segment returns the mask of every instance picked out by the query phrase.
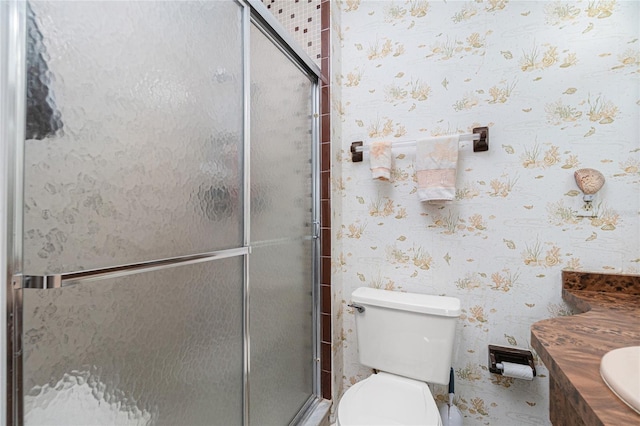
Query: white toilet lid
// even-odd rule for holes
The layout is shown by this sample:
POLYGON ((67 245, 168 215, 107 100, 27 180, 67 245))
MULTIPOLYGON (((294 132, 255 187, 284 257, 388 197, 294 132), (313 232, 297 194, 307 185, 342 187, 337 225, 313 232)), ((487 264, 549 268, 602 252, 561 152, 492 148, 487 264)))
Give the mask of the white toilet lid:
POLYGON ((427 383, 381 372, 351 386, 341 398, 338 409, 338 424, 342 426, 407 425, 438 426, 442 425, 440 415, 427 383))

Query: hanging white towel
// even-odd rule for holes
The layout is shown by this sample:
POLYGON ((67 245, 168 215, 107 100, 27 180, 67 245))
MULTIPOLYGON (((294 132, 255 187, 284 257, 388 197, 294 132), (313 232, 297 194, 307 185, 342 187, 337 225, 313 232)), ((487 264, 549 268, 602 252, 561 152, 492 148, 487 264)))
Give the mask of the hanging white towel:
POLYGON ((456 178, 459 144, 459 135, 449 135, 447 136, 426 139, 417 141, 416 150, 416 158, 415 162, 418 185, 417 193, 420 201, 426 201, 432 203, 444 203, 455 199, 456 186, 456 178))
POLYGON ((370 151, 370 166, 373 179, 377 179, 389 181, 391 178, 392 158, 391 147, 391 143, 387 141, 376 141, 371 144, 370 151))

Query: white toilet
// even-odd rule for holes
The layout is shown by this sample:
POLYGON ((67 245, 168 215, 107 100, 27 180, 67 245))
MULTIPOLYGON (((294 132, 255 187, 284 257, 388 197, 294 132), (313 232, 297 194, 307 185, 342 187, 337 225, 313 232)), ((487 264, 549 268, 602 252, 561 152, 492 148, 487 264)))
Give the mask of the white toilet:
POLYGON ((446 385, 449 381, 456 322, 460 314, 460 302, 457 298, 396 292, 362 287, 352 292, 352 305, 355 309, 357 338, 360 363, 379 372, 351 386, 343 395, 338 405, 337 426, 409 425, 436 426, 442 423, 435 401, 426 382, 446 385))

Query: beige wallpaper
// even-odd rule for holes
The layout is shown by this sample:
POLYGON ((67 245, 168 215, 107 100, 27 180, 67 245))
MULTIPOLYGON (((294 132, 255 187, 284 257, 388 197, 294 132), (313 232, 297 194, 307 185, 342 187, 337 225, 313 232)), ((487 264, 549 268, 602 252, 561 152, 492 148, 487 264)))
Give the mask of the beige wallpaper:
MULTIPOLYGON (((408 1, 345 0, 333 2, 333 116, 334 154, 332 195, 334 238, 333 278, 336 301, 334 317, 338 327, 334 350, 342 364, 334 366, 337 394, 371 373, 357 363, 353 315, 347 305, 351 291, 360 286, 454 296, 462 300, 463 313, 459 320, 455 361, 457 403, 465 416, 465 424, 548 424, 548 380, 546 368, 538 363, 539 376, 532 382, 501 378, 487 372, 487 344, 529 348, 531 324, 542 319, 571 313, 561 298, 560 273, 563 268, 640 273, 640 144, 639 140, 640 90, 640 2, 630 1, 408 1), (417 200, 413 148, 395 149, 392 182, 372 181, 366 153, 363 163, 352 163, 348 154, 350 141, 409 140, 452 133, 466 133, 479 124, 490 126, 490 151, 473 154, 470 142, 461 142, 458 161, 456 200, 444 207, 422 203, 417 200), (597 218, 579 218, 584 202, 572 174, 584 166, 601 170, 607 181, 593 203, 597 218)), ((435 387, 442 400, 446 389, 435 387)))

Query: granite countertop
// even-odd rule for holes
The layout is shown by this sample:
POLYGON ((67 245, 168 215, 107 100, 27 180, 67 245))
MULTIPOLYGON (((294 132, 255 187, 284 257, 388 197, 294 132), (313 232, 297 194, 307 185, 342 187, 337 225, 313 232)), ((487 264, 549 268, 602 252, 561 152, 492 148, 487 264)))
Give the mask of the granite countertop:
POLYGON ((544 320, 533 324, 531 328, 532 345, 556 382, 558 387, 586 425, 617 425, 640 424, 640 415, 625 404, 609 389, 600 376, 600 362, 603 355, 614 349, 640 345, 640 275, 603 274, 573 271, 562 271, 563 300, 580 313, 575 315, 544 320))

